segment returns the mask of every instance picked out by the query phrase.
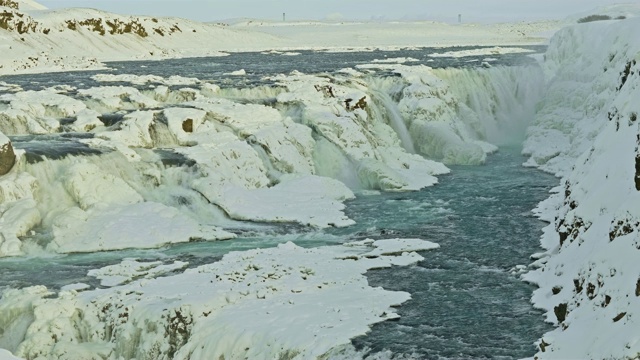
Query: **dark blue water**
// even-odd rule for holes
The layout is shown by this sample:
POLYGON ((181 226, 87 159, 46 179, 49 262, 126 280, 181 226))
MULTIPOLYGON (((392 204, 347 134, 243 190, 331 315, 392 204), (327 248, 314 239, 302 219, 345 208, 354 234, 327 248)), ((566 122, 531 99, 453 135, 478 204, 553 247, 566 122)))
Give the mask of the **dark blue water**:
POLYGON ((273 246, 288 240, 307 247, 335 244, 367 238, 417 237, 439 243, 441 249, 423 253, 425 260, 415 266, 372 271, 367 274, 371 285, 411 293, 413 299, 398 308, 401 320, 376 324, 370 334, 353 340, 353 344, 360 349, 366 348, 372 353, 390 349, 394 354, 409 354, 426 359, 522 358, 532 356, 536 351, 532 343, 551 328, 543 321, 543 315, 531 307, 529 301, 533 287, 521 281, 509 272, 514 266, 529 264, 529 255, 539 251, 538 241, 543 223, 531 216, 531 209, 548 195, 548 190, 558 182, 554 177, 521 166, 523 159, 516 148, 504 148, 489 158, 485 166, 453 166, 452 174, 441 177, 439 185, 417 192, 360 196, 347 204, 347 214, 358 223, 351 227, 320 232, 311 232, 295 227, 268 226, 256 227, 251 234, 233 241, 183 244, 156 250, 131 250, 105 253, 69 255, 35 259, 0 259, 0 287, 21 287, 40 284, 55 288, 77 282, 84 282, 97 287, 95 279, 85 276, 88 270, 119 262, 124 256, 171 262, 177 259, 190 262, 191 266, 213 262, 229 251, 273 246))
MULTIPOLYGON (((222 57, 192 58, 157 61, 135 61, 107 63, 111 70, 66 72, 9 76, 0 76, 0 80, 21 86, 24 90, 38 90, 56 85, 66 85, 81 89, 109 84, 121 85, 114 83, 99 83, 91 79, 91 76, 104 73, 115 74, 152 75, 166 77, 173 76, 194 77, 204 81, 214 82, 221 87, 248 87, 258 85, 268 85, 270 81, 265 81, 264 77, 282 74, 287 74, 293 70, 311 74, 324 73, 333 73, 344 68, 352 68, 358 65, 369 64, 376 59, 386 59, 408 57, 419 61, 407 63, 413 65, 426 65, 433 68, 456 67, 478 67, 486 57, 496 58, 492 65, 503 65, 510 66, 534 64, 535 60, 522 54, 505 54, 497 56, 473 56, 457 58, 432 58, 430 54, 451 51, 459 51, 483 48, 475 46, 469 47, 426 48, 396 50, 392 51, 350 52, 336 53, 317 51, 296 51, 300 55, 292 56, 253 52, 235 53, 222 57), (229 72, 243 69, 247 72, 247 76, 228 76, 229 72)), ((537 52, 544 52, 547 46, 521 46, 537 52)), ((132 85, 124 82, 122 85, 132 85)))
POLYGON ((454 167, 452 174, 441 179, 441 184, 425 191, 407 194, 384 194, 374 201, 360 199, 351 204, 348 214, 358 222, 374 227, 363 234, 376 238, 383 229, 386 234, 381 236, 417 237, 436 242, 442 246, 439 250, 423 254, 426 259, 413 267, 371 271, 368 275, 371 285, 385 288, 410 292, 414 298, 399 308, 400 320, 376 325, 371 333, 352 342, 359 348, 369 348, 373 354, 386 349, 398 354, 411 354, 423 359, 461 359, 502 358, 506 359, 531 357, 536 351, 532 343, 551 328, 544 323, 541 313, 532 308, 529 301, 533 287, 522 282, 509 272, 514 266, 529 263, 529 256, 538 250, 538 241, 544 224, 531 216, 530 210, 540 201, 548 197, 548 190, 557 183, 557 179, 520 166, 522 159, 514 149, 503 149, 490 157, 487 165, 475 167, 454 167))

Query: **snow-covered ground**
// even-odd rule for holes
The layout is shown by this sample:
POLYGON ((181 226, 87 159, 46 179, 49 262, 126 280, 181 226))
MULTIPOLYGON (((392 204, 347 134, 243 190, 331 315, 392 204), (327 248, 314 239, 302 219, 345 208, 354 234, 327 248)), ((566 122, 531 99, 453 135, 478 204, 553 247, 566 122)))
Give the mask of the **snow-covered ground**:
POLYGON ((103 61, 146 59, 161 59, 200 56, 224 56, 227 52, 280 50, 287 54, 296 54, 286 50, 297 49, 309 49, 339 51, 394 49, 405 47, 425 47, 477 45, 495 46, 537 44, 546 41, 550 32, 557 30, 562 24, 556 21, 529 23, 486 25, 473 24, 458 26, 432 22, 388 22, 342 23, 298 22, 287 23, 252 21, 238 22, 232 25, 198 23, 184 19, 118 15, 90 9, 41 10, 36 2, 20 0, 18 8, 0 6, 0 50, 3 55, 0 59, 0 74, 8 74, 68 70, 104 67, 103 61))

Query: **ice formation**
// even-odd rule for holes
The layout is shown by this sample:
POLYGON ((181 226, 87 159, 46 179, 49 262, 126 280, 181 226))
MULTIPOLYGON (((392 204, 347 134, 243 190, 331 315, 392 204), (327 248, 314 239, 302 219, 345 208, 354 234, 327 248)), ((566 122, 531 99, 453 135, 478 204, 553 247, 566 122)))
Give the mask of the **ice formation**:
MULTIPOLYGON (((549 224, 541 240, 546 253, 536 254, 535 269, 523 278, 540 286, 531 299, 558 328, 539 339, 537 358, 636 358, 640 352, 637 315, 640 292, 639 268, 634 254, 640 246, 638 194, 640 190, 639 113, 640 43, 636 36, 640 21, 635 20, 582 24, 566 28, 555 36, 539 68, 436 69, 410 65, 412 59, 387 59, 325 77, 292 72, 268 79, 277 86, 227 90, 198 79, 111 74, 95 76, 96 81, 115 84, 79 90, 60 87, 28 92, 1 82, 0 127, 0 164, 8 172, 0 177, 0 256, 20 256, 31 251, 76 252, 155 247, 178 242, 224 239, 235 236, 224 229, 231 220, 291 222, 318 227, 350 225, 342 204, 360 190, 409 191, 432 186, 448 164, 480 164, 500 144, 521 140, 533 112, 537 113, 524 143, 527 164, 562 177, 561 185, 535 212, 549 224), (20 136, 42 136, 56 146, 47 159, 36 158, 20 136), (272 107, 246 100, 276 99, 272 107), (58 132, 81 133, 77 138, 59 138, 58 132)), ((73 284, 56 294, 42 286, 6 291, 0 301, 0 346, 25 357, 178 358, 245 355, 249 357, 317 357, 367 331, 369 324, 396 317, 391 307, 407 300, 408 295, 369 287, 363 274, 369 268, 413 263, 421 258, 412 251, 435 249, 437 245, 419 240, 397 239, 353 243, 337 247, 305 249, 287 243, 275 249, 230 253, 220 262, 183 271, 187 264, 142 263, 131 258, 118 265, 90 272, 107 288, 93 289, 87 284, 73 284)), ((222 54, 207 46, 212 36, 222 39, 221 48, 244 49, 285 44, 268 34, 284 33, 283 26, 240 24, 236 28, 260 27, 261 35, 171 19, 124 17, 88 10, 24 14, 31 2, 24 0, 25 9, 3 8, 7 24, 0 36, 10 46, 0 63, 0 73, 100 66, 98 59, 83 56, 87 37, 100 60, 113 59, 114 52, 126 59, 222 54), (52 40, 72 44, 63 50, 71 56, 44 51, 52 40)), ((459 56, 518 51, 523 49, 493 49, 443 54, 459 56)), ((297 24, 298 41, 306 41, 304 29, 315 24, 297 24)), ((312 47, 330 47, 320 35, 312 47)), ((409 25, 393 31, 416 31, 409 25)), ((14 358, 0 349, 0 358, 14 358)))
POLYGON ((223 230, 230 220, 297 223, 318 228, 348 226, 354 222, 343 214, 344 202, 362 190, 411 191, 437 184, 437 175, 449 173, 445 164, 480 164, 498 145, 522 132, 533 113, 535 101, 541 97, 542 81, 525 83, 526 78, 539 78, 539 69, 532 67, 457 70, 379 63, 362 66, 369 74, 352 71, 325 77, 294 72, 272 77, 273 86, 244 89, 220 89, 217 85, 191 78, 102 74, 93 79, 118 84, 77 89, 54 87, 39 91, 10 92, 1 96, 6 105, 0 108, 0 132, 15 138, 15 146, 24 148, 13 170, 0 179, 3 191, 1 221, 6 224, 0 244, 0 256, 14 256, 43 247, 47 251, 64 253, 157 247, 179 242, 226 239, 235 236, 223 230), (33 153, 36 139, 41 139, 47 160, 33 153), (38 246, 27 235, 38 230, 38 246), (482 88, 478 95, 467 88, 482 88), (263 105, 262 99, 270 99, 270 105, 263 105))
POLYGON ((538 342, 539 351, 535 356, 540 359, 595 358, 636 359, 640 353, 639 311, 640 305, 640 268, 637 257, 640 246, 640 134, 638 116, 640 109, 640 40, 634 35, 640 28, 640 20, 633 19, 620 22, 589 23, 569 27, 559 32, 552 41, 543 66, 548 75, 548 88, 525 145, 525 152, 532 156, 527 163, 562 177, 561 184, 550 198, 538 207, 537 214, 551 224, 543 231, 542 244, 548 252, 536 255, 535 271, 525 275, 525 279, 539 285, 533 296, 533 304, 547 311, 547 320, 557 325, 557 329, 548 333, 538 342))
POLYGON ((182 271, 185 263, 163 264, 157 262, 143 263, 128 258, 120 264, 93 271, 89 274, 99 277, 107 288, 88 290, 62 290, 53 298, 52 291, 41 286, 5 291, 0 304, 0 347, 28 359, 40 357, 54 358, 117 359, 121 358, 154 359, 282 358, 309 359, 320 357, 335 347, 349 343, 349 339, 367 332, 369 325, 398 317, 392 307, 410 299, 409 294, 370 287, 364 274, 368 269, 411 264, 424 259, 414 252, 438 248, 438 244, 416 239, 392 239, 305 250, 289 242, 276 248, 230 253, 218 262, 182 271), (173 271, 181 273, 161 277, 173 271))

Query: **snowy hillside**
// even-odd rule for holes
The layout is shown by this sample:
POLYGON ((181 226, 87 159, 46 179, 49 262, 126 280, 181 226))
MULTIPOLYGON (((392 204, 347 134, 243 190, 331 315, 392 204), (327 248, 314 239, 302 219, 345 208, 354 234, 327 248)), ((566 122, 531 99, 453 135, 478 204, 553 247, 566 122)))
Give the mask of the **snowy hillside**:
POLYGON ((539 269, 526 275, 526 279, 541 286, 533 295, 535 305, 547 310, 547 319, 558 325, 557 329, 545 335, 539 344, 538 359, 592 358, 637 358, 640 354, 640 264, 638 260, 640 241, 640 133, 638 118, 640 103, 640 39, 633 35, 640 31, 640 20, 633 19, 617 22, 580 24, 560 31, 552 41, 544 65, 549 76, 547 93, 525 146, 525 152, 532 155, 528 164, 562 176, 562 182, 550 199, 541 204, 537 210, 541 218, 552 223, 545 229, 541 244, 548 250, 536 263, 539 269))
POLYGON ((0 6, 5 7, 12 8, 18 10, 25 11, 29 11, 46 10, 46 7, 32 0, 0 0, 0 6))
POLYGON ((193 22, 185 19, 119 15, 91 9, 66 9, 42 11, 42 6, 31 0, 4 0, 0 5, 0 50, 4 54, 0 59, 0 74, 7 74, 100 68, 103 61, 215 56, 221 56, 226 52, 301 49, 337 49, 341 50, 390 48, 421 46, 504 45, 539 44, 547 39, 538 33, 557 30, 559 22, 520 23, 516 24, 452 26, 433 22, 401 23, 301 23, 247 22, 231 26, 193 22))
POLYGON ((594 15, 608 16, 613 19, 620 18, 632 18, 640 16, 640 4, 627 3, 625 4, 617 4, 599 7, 592 10, 583 12, 571 16, 566 19, 570 22, 575 22, 583 18, 594 15))
POLYGON ((272 36, 261 34, 249 34, 240 30, 230 30, 222 26, 193 22, 189 20, 145 17, 123 16, 90 9, 69 9, 50 11, 27 12, 10 7, 0 7, 0 49, 3 53, 0 63, 0 73, 36 72, 100 67, 99 61, 194 56, 215 56, 224 55, 218 50, 236 51, 257 48, 260 43, 272 43, 276 41, 272 36))

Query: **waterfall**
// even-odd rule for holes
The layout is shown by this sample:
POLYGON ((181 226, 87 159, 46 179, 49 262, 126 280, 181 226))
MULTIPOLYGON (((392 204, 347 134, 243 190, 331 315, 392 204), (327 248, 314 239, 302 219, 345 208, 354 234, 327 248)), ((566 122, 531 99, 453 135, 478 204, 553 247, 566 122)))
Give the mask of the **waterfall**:
POLYGON ((386 92, 374 89, 371 89, 371 93, 374 99, 381 103, 386 113, 386 117, 388 120, 389 124, 394 130, 398 136, 404 149, 410 153, 416 153, 413 141, 404 119, 396 103, 386 92))
POLYGON ((267 171, 267 175, 272 185, 279 183, 279 179, 283 174, 274 167, 269 156, 266 151, 259 143, 253 141, 249 143, 251 146, 258 155, 264 164, 267 171))
POLYGON ((458 113, 462 121, 470 126, 480 135, 480 139, 497 145, 520 144, 524 141, 526 129, 530 124, 536 112, 536 106, 542 98, 544 90, 544 76, 539 66, 518 66, 516 67, 497 67, 486 69, 463 69, 457 68, 433 69, 433 74, 446 82, 451 93, 455 95, 458 100, 458 113))

